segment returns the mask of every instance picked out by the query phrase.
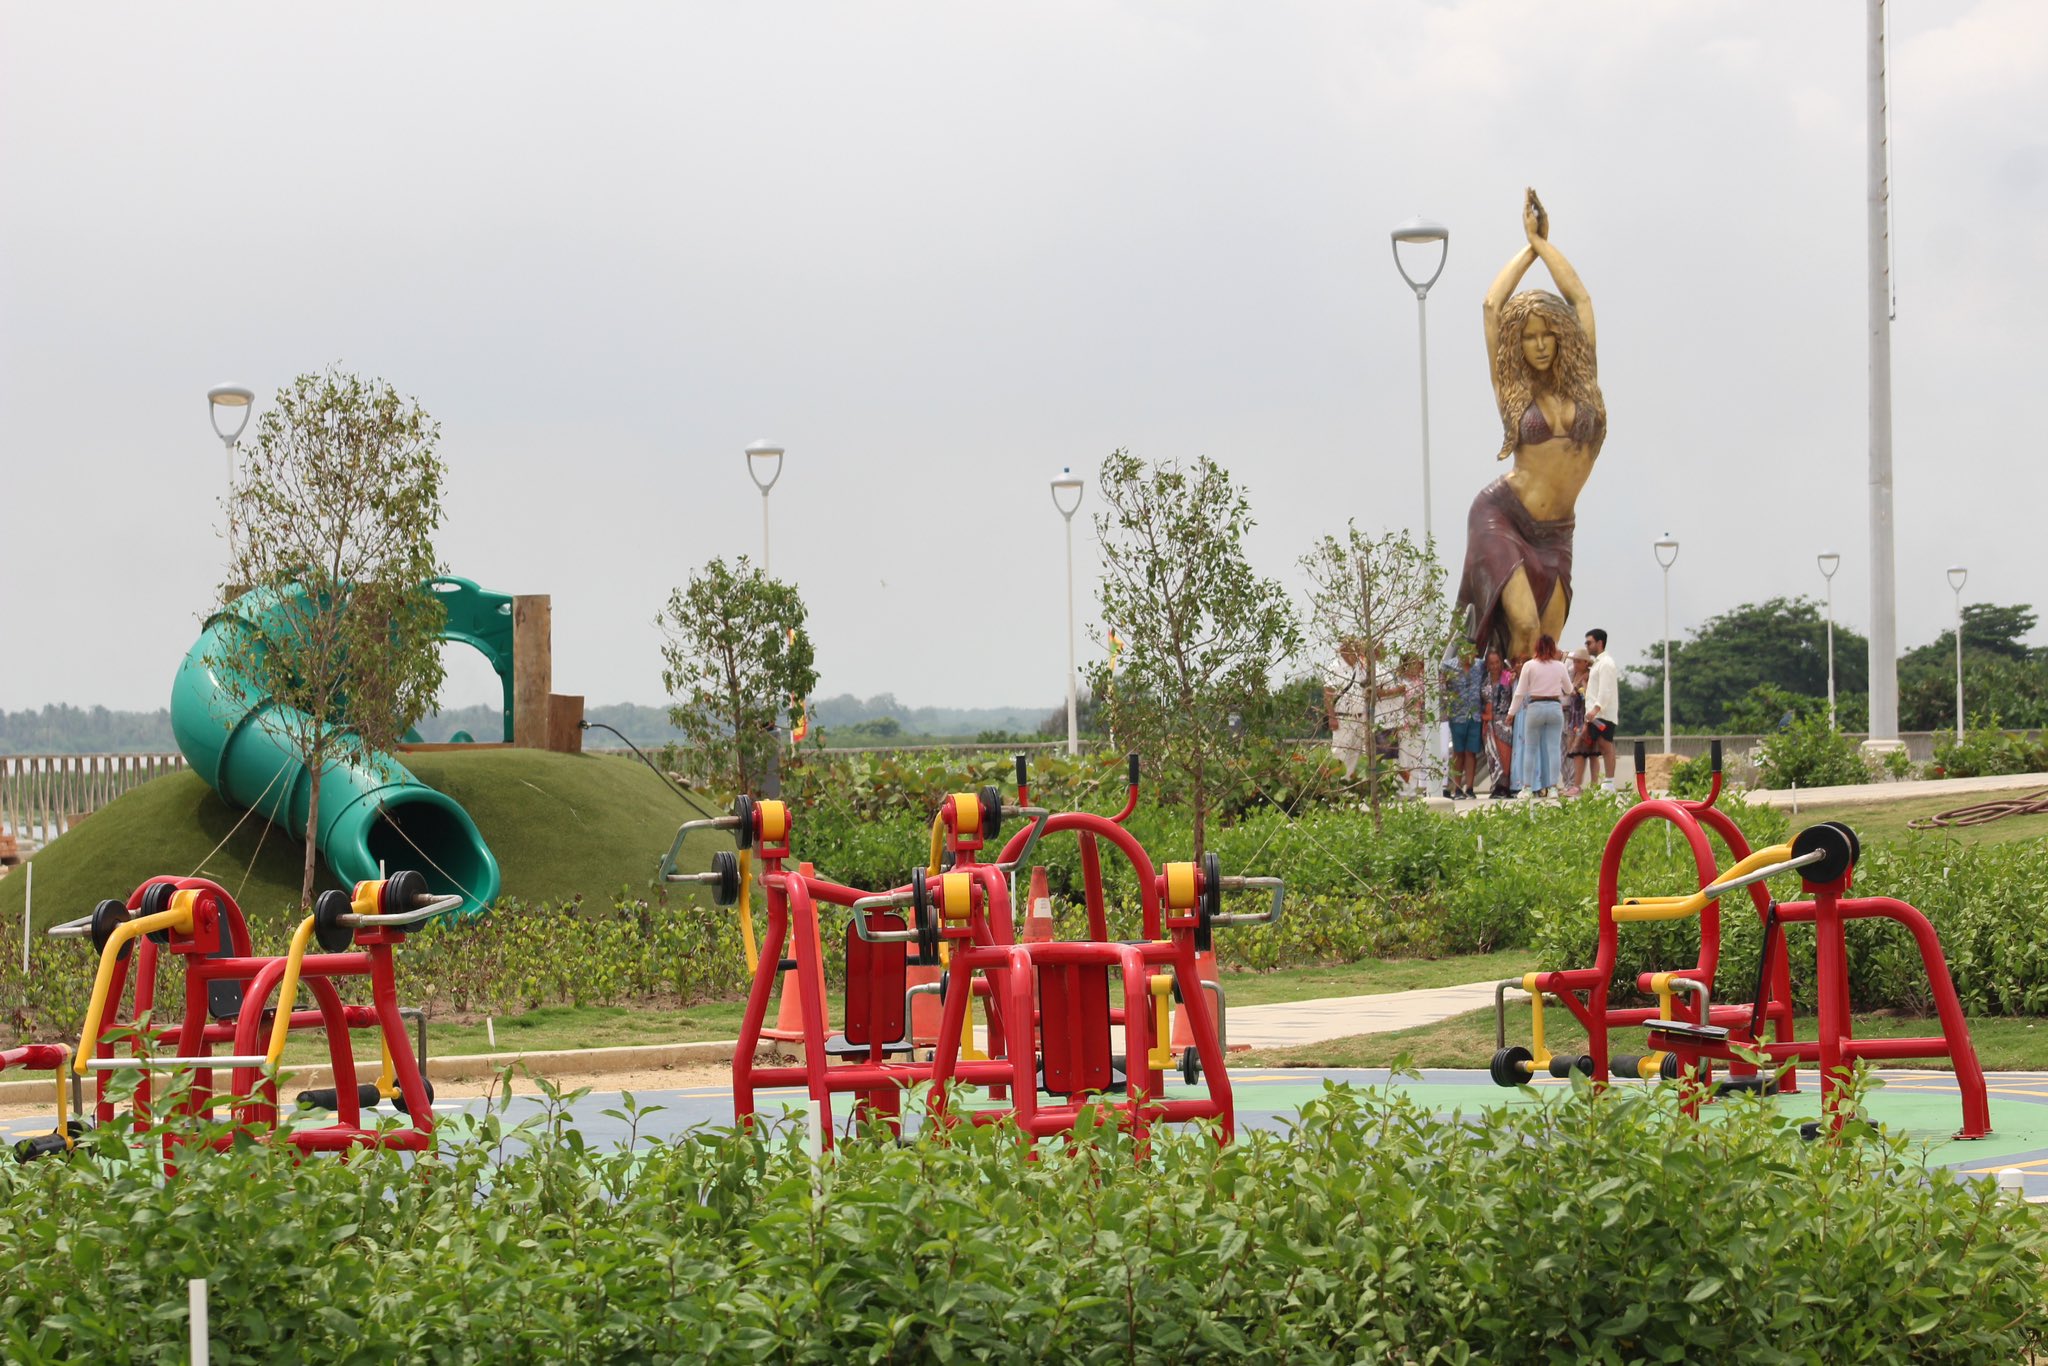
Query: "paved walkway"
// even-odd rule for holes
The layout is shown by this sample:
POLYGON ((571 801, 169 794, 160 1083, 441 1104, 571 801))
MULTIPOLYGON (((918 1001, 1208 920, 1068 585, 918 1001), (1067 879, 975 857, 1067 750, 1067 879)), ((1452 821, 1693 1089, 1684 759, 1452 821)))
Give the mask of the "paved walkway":
POLYGON ((1453 1016, 1492 1006, 1496 984, 1492 980, 1445 987, 1257 1005, 1229 1005, 1227 1012, 1228 1041, 1232 1046, 1247 1045, 1257 1048, 1287 1047, 1364 1034, 1388 1032, 1436 1023, 1453 1016))
POLYGON ((1777 790, 1751 790, 1742 797, 1747 803, 1795 810, 1799 805, 1830 803, 1887 803, 1927 797, 1957 797, 1959 805, 1970 804, 1971 795, 2048 788, 2048 773, 2035 773, 1777 790))

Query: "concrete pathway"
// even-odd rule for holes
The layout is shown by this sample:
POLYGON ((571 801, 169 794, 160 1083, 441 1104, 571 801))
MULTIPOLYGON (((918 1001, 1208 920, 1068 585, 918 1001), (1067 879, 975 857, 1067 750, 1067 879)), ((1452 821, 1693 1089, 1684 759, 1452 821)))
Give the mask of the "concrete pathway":
POLYGON ((1927 797, 1956 797, 1958 806, 1971 804, 1974 794, 1991 794, 2048 788, 2048 772, 1949 779, 1940 779, 1794 789, 1752 790, 1742 795, 1746 803, 1795 810, 1802 805, 1829 803, 1888 803, 1927 797))
POLYGON ((1286 1047, 1363 1034, 1387 1032, 1436 1023, 1456 1015, 1491 1007, 1494 997, 1494 980, 1445 987, 1257 1005, 1229 1005, 1226 1016, 1229 1045, 1263 1048, 1286 1047))

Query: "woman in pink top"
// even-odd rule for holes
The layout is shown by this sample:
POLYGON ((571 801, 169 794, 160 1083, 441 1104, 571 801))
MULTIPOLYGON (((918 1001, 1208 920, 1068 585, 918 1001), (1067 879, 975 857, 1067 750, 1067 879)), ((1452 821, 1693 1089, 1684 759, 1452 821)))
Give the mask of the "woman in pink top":
POLYGON ((1560 781, 1562 767, 1563 699, 1572 688, 1571 669, 1559 655, 1554 638, 1546 634, 1538 638, 1533 656, 1521 669, 1510 706, 1510 718, 1527 709, 1524 737, 1527 784, 1524 790, 1540 794, 1552 794, 1560 781))

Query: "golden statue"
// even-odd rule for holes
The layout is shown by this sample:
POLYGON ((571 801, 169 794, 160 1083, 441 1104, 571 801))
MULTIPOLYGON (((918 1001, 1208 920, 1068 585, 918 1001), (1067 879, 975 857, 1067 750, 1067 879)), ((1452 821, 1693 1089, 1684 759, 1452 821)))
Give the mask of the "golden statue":
POLYGON ((1469 634, 1481 649, 1494 645, 1516 660, 1529 658, 1540 635, 1561 638, 1570 603, 1574 506, 1600 452, 1606 433, 1606 415, 1597 379, 1595 321, 1591 301, 1575 270, 1548 238, 1548 217, 1534 189, 1527 190, 1522 218, 1528 243, 1513 256, 1489 289, 1484 302, 1485 339, 1504 438, 1496 459, 1513 458, 1513 468, 1477 494, 1468 517, 1468 542, 1458 604, 1470 607, 1469 634), (1541 259, 1563 297, 1540 289, 1511 294, 1535 260, 1541 259))

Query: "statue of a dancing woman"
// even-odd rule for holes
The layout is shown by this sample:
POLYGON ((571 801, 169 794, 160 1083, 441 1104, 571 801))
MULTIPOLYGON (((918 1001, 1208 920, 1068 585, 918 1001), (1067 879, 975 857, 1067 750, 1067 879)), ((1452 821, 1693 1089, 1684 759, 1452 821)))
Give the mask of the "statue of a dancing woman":
POLYGON ((1485 340, 1504 438, 1496 459, 1513 459, 1512 470, 1483 488, 1472 503, 1459 604, 1471 607, 1470 635, 1481 649, 1494 645, 1516 660, 1527 659, 1542 634, 1561 639, 1570 603, 1575 500, 1593 470, 1606 434, 1606 414, 1597 379, 1595 322, 1591 301, 1574 268, 1548 239, 1548 215, 1533 189, 1527 191, 1522 219, 1528 243, 1511 258, 1485 296, 1485 340), (1562 296, 1541 290, 1512 293, 1529 268, 1541 258, 1562 296))

